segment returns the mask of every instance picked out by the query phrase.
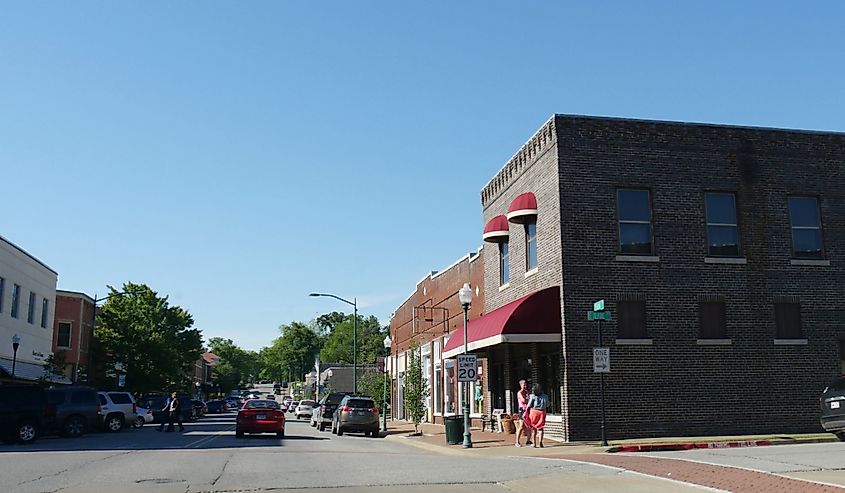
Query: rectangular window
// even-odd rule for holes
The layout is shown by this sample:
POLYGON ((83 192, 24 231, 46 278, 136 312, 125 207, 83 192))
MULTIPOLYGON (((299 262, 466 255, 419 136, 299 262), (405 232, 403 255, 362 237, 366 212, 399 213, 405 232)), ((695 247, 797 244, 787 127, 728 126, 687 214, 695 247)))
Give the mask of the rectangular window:
POLYGON ((776 339, 803 339, 801 324, 800 303, 792 302, 776 302, 775 307, 776 339))
POLYGON ((537 240, 536 219, 532 219, 524 224, 525 234, 526 265, 526 271, 529 271, 537 267, 537 240))
POLYGON ((791 227, 793 250, 793 257, 801 259, 823 259, 822 235, 818 202, 817 197, 797 196, 792 196, 788 198, 791 227))
POLYGON ((706 302, 699 302, 699 339, 727 339, 726 320, 726 310, 724 301, 708 301, 706 302))
POLYGON ((632 255, 652 255, 654 251, 652 240, 650 199, 648 190, 626 189, 618 189, 617 194, 617 199, 619 230, 620 253, 632 255))
POLYGON ((0 313, 4 312, 3 311, 4 306, 5 290, 5 279, 1 277, 0 278, 0 313))
POLYGON ((49 300, 45 298, 42 299, 41 322, 41 328, 47 328, 49 309, 49 300))
POLYGON ((617 301, 617 307, 619 315, 618 332, 617 339, 648 339, 646 319, 646 306, 645 301, 638 300, 636 301, 617 301))
POLYGON ((739 257, 739 244, 735 193, 705 193, 705 208, 707 227, 708 248, 707 252, 708 256, 731 257, 739 257))
POLYGON ((58 322, 57 345, 58 347, 69 348, 71 340, 72 324, 71 322, 58 322))
POLYGON ((500 263, 500 285, 506 285, 509 281, 509 244, 507 241, 499 242, 500 263))
POLYGON ((12 292, 12 296, 11 317, 14 318, 18 318, 19 313, 20 295, 20 286, 16 284, 13 284, 12 292))
POLYGON ((29 293, 29 298, 27 318, 27 322, 31 324, 34 322, 35 304, 36 299, 36 295, 33 291, 29 293))

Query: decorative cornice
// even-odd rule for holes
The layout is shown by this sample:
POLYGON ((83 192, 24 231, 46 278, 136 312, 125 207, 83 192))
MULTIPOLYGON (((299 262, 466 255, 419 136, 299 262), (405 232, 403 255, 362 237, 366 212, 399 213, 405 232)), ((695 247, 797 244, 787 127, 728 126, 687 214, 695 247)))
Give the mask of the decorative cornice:
POLYGON ((548 149, 556 141, 555 124, 555 114, 547 121, 507 162, 499 171, 481 190, 481 196, 482 206, 486 206, 489 201, 498 196, 501 191, 515 178, 519 176, 527 166, 531 164, 537 157, 548 149))

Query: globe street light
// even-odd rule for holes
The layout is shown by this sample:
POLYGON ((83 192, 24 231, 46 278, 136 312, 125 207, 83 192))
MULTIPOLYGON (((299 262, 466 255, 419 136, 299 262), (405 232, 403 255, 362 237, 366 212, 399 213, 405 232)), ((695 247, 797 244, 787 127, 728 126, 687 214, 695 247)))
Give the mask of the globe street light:
POLYGON ((387 431, 387 379, 388 375, 387 370, 387 359, 389 356, 392 342, 388 334, 383 341, 383 343, 385 350, 384 371, 383 380, 384 378, 383 391, 382 422, 382 431, 387 431))
MULTIPOLYGON (((464 350, 463 354, 466 355, 468 351, 468 338, 467 334, 468 316, 468 310, 472 300, 472 291, 468 283, 464 283, 463 287, 458 291, 459 298, 464 314, 464 350)), ((464 382, 464 403, 463 407, 464 417, 464 435, 463 448, 472 448, 471 434, 470 429, 469 382, 464 382)))
POLYGON ((13 355, 12 378, 13 379, 15 378, 16 364, 16 355, 21 341, 21 337, 17 333, 12 336, 13 355))
POLYGON ((338 300, 353 306, 354 315, 353 320, 353 394, 357 394, 357 299, 354 297, 352 302, 332 294, 320 293, 310 293, 309 296, 316 297, 330 297, 338 300))

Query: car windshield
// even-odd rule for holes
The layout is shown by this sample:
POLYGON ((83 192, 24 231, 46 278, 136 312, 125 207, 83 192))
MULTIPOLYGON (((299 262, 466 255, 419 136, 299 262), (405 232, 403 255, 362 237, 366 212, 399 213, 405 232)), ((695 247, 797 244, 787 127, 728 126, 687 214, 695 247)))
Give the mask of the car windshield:
POLYGON ((313 407, 316 403, 315 401, 309 400, 302 400, 304 401, 300 401, 299 405, 302 406, 311 406, 313 407))
POLYGON ((249 400, 245 405, 245 409, 254 409, 258 408, 267 409, 278 409, 280 408, 278 403, 274 401, 268 400, 249 400))
POLYGON ((374 402, 369 399, 350 399, 346 402, 348 406, 354 408, 365 408, 369 409, 375 407, 374 402))

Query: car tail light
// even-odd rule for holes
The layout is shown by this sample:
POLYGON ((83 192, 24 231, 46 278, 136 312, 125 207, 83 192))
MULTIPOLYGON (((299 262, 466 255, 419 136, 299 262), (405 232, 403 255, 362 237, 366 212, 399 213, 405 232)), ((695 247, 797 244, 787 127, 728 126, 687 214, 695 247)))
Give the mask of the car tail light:
POLYGON ((379 414, 380 413, 380 409, 377 407, 375 407, 371 409, 371 412, 375 414, 379 414))
POLYGON ((346 405, 341 408, 341 411, 346 412, 352 411, 352 408, 347 405, 346 405))

